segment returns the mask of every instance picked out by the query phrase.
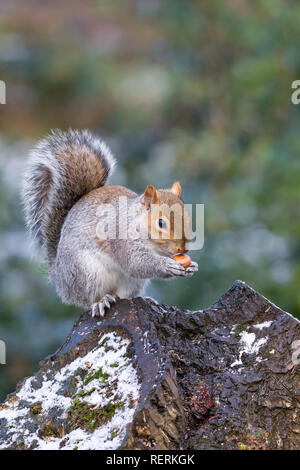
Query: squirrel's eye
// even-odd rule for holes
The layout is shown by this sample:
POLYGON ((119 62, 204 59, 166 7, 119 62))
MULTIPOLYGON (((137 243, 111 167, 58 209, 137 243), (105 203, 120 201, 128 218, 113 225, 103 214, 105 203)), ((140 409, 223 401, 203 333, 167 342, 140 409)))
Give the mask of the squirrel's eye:
POLYGON ((159 228, 163 229, 166 228, 166 224, 164 220, 161 218, 157 220, 159 221, 158 222, 159 228))

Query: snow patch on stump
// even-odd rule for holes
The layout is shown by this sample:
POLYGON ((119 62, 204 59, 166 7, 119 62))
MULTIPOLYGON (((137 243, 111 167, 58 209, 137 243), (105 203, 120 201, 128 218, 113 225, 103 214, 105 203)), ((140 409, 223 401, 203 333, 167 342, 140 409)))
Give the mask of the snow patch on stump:
POLYGON ((42 449, 117 449, 121 444, 125 436, 127 425, 132 421, 139 397, 140 391, 140 386, 135 368, 127 354, 127 349, 130 341, 119 336, 114 331, 102 336, 98 346, 82 357, 79 357, 61 369, 54 376, 49 377, 47 372, 42 375, 42 381, 38 381, 36 376, 26 379, 20 390, 0 407, 0 449, 12 447, 42 449))
MULTIPOLYGON (((242 358, 242 357, 244 353, 249 355, 252 354, 258 354, 260 347, 266 343, 268 339, 267 337, 263 338, 257 339, 255 333, 249 333, 245 331, 244 331, 240 334, 241 340, 240 338, 240 343, 242 347, 239 352, 239 356, 237 360, 232 363, 231 366, 232 367, 239 365, 243 365, 242 358)), ((257 359, 259 363, 260 358, 258 356, 257 359)), ((258 327, 258 325, 255 326, 258 327)), ((260 324, 259 327, 261 326, 260 324)))

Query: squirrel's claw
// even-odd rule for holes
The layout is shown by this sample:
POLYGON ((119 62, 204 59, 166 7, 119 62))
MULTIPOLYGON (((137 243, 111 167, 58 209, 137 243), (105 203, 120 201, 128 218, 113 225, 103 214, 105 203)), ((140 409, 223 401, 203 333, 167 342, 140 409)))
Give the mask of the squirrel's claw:
POLYGON ((191 276, 196 272, 198 271, 198 263, 193 261, 194 262, 191 262, 190 266, 188 266, 185 270, 185 275, 187 276, 191 276))
POLYGON ((115 295, 106 294, 98 301, 92 304, 91 310, 92 312, 92 317, 100 316, 103 318, 105 315, 106 311, 110 309, 112 303, 116 303, 118 297, 115 295))

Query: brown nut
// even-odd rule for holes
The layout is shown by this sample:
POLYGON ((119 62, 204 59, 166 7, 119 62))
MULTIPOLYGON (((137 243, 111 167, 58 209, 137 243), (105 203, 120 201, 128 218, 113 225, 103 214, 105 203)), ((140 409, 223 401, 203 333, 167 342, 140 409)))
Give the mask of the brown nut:
POLYGON ((173 259, 181 264, 185 269, 190 266, 191 262, 191 258, 187 255, 177 254, 173 259))

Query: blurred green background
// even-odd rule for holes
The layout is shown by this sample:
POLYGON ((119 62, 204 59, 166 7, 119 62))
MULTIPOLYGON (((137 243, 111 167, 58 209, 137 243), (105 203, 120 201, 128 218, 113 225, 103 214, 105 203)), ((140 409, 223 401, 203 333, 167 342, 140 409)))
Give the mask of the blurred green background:
POLYGON ((120 163, 112 181, 142 192, 148 183, 167 188, 177 178, 182 182, 184 202, 205 203, 205 244, 202 250, 191 255, 199 262, 199 273, 191 279, 154 282, 147 293, 164 302, 192 309, 206 307, 216 301, 236 279, 242 279, 284 309, 300 317, 300 243, 300 170, 299 107, 291 103, 291 83, 300 77, 299 33, 300 3, 295 0, 234 0, 205 2, 181 0, 88 1, 11 1, 0 5, 0 78, 7 84, 7 105, 0 105, 0 273, 0 338, 7 343, 7 365, 0 365, 0 399, 14 389, 17 381, 37 368, 38 360, 55 350, 67 334, 80 310, 62 305, 48 281, 45 267, 34 255, 25 232, 18 190, 29 148, 52 128, 90 128, 108 141, 120 163))

